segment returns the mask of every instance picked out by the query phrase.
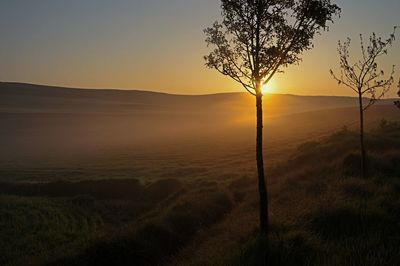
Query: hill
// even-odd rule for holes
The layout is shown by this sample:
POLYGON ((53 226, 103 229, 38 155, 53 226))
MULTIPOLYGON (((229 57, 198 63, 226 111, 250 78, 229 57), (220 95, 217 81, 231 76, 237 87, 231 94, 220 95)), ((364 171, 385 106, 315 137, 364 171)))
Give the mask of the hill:
MULTIPOLYGON (((5 82, 0 84, 0 144, 2 148, 0 152, 0 180, 17 178, 24 179, 36 178, 42 180, 51 175, 53 179, 68 172, 69 177, 76 179, 98 177, 100 171, 112 177, 133 177, 142 178, 147 175, 146 167, 153 167, 154 161, 164 164, 166 158, 178 157, 200 161, 203 154, 223 156, 228 153, 245 148, 251 155, 254 145, 254 99, 246 93, 232 93, 208 95, 175 95, 142 91, 96 90, 64 88, 5 82), (140 166, 132 168, 132 162, 140 161, 140 166)), ((266 147, 270 157, 274 158, 298 142, 328 134, 346 125, 351 127, 357 125, 358 115, 355 98, 346 97, 295 96, 293 95, 265 95, 265 123, 266 147)), ((385 100, 367 112, 368 125, 374 125, 383 118, 388 119, 398 117, 398 111, 393 105, 391 100, 385 100)))
MULTIPOLYGON (((267 247, 255 234, 258 220, 254 155, 254 100, 247 94, 239 93, 193 96, 134 91, 71 89, 1 82, 0 87, 0 240, 0 264, 5 265, 121 265, 256 265, 257 257, 267 247)), ((367 144, 371 166, 369 179, 358 179, 358 141, 353 129, 357 127, 358 115, 355 98, 281 95, 266 95, 265 156, 271 194, 271 259, 274 265, 366 265, 398 265, 400 261, 398 252, 399 154, 399 125, 391 122, 381 123, 382 119, 398 121, 400 113, 389 99, 367 111, 368 129, 367 144)))
MULTIPOLYGON (((208 112, 218 110, 240 111, 254 105, 248 93, 224 93, 208 95, 177 95, 146 91, 130 90, 84 89, 67 88, 17 83, 0 82, 0 113, 56 113, 79 114, 85 113, 114 114, 141 114, 145 111, 154 113, 158 111, 197 111, 208 112)), ((297 113, 323 109, 353 107, 357 105, 357 99, 351 97, 329 96, 301 96, 272 94, 266 96, 266 115, 283 115, 291 113, 297 113)), ((392 100, 386 100, 379 103, 381 105, 392 105, 392 100)))

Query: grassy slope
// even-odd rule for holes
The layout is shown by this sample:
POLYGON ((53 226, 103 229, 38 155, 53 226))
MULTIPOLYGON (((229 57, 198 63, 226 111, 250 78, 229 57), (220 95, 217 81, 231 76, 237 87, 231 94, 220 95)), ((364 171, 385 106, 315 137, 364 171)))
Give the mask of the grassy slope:
POLYGON ((94 211, 87 208, 83 208, 78 205, 72 200, 59 201, 54 201, 42 198, 33 198, 2 195, 0 199, 0 264, 3 265, 37 265, 49 260, 58 253, 63 253, 67 255, 73 254, 75 250, 88 245, 89 239, 104 233, 104 225, 100 217, 94 211))
POLYGON ((216 182, 194 181, 184 183, 169 178, 144 185, 134 180, 120 180, 86 181, 76 183, 60 182, 47 184, 25 183, 0 183, 0 265, 41 265, 45 264, 56 265, 153 265, 161 262, 191 241, 196 232, 218 222, 232 209, 235 199, 229 188, 216 182))
MULTIPOLYGON (((254 238, 257 226, 257 194, 254 176, 253 147, 253 134, 245 146, 237 143, 238 136, 229 136, 227 129, 222 140, 218 135, 213 138, 219 143, 230 137, 237 145, 225 150, 207 140, 197 143, 204 135, 187 143, 197 142, 189 152, 191 156, 171 154, 171 146, 180 146, 173 142, 168 146, 163 146, 165 153, 149 152, 148 158, 141 154, 130 156, 117 154, 95 161, 95 167, 89 168, 87 162, 80 161, 76 167, 45 168, 41 167, 25 168, 19 163, 9 169, 3 167, 0 172, 1 180, 46 181, 60 180, 117 179, 139 178, 147 183, 132 185, 132 180, 101 181, 73 183, 62 182, 49 185, 29 184, 25 186, 0 184, 0 258, 0 264, 17 265, 52 263, 56 265, 133 265, 168 263, 175 265, 252 265, 258 241, 254 238)), ((288 161, 270 170, 272 235, 271 242, 272 258, 276 265, 361 265, 368 260, 369 265, 392 264, 399 261, 396 247, 399 243, 398 222, 399 218, 399 129, 389 125, 370 134, 368 141, 373 169, 370 180, 357 179, 357 136, 348 132, 341 132, 320 142, 307 143, 299 147, 288 161)), ((267 118, 273 127, 268 126, 267 139, 271 141, 271 132, 280 137, 281 142, 274 141, 275 148, 268 144, 267 157, 275 160, 302 137, 296 134, 313 132, 319 136, 322 132, 357 119, 356 112, 351 116, 351 109, 343 108, 343 99, 338 99, 337 109, 298 114, 292 109, 285 111, 288 116, 267 118)), ((321 108, 324 99, 330 103, 332 98, 284 96, 276 96, 276 107, 282 106, 278 102, 291 100, 288 106, 303 106, 305 101, 314 101, 318 106, 310 105, 310 110, 321 108)), ((120 100, 131 102, 123 91, 121 96, 112 99, 110 110, 115 111, 115 104, 123 106, 116 113, 130 114, 131 110, 143 112, 143 106, 125 105, 120 100)), ((369 121, 382 117, 398 116, 396 110, 388 106, 376 106, 376 112, 370 112, 369 121)), ((104 101, 110 97, 100 92, 89 112, 104 111, 104 101)), ((229 106, 242 102, 242 96, 229 101, 220 95, 214 100, 218 106, 223 102, 229 106)), ((199 101, 195 96, 193 102, 198 107, 211 102, 206 97, 199 101)), ((120 126, 127 132, 138 126, 128 127, 130 120, 120 126)), ((229 107, 229 117, 234 117, 248 105, 233 112, 229 107)), ((75 95, 68 95, 77 107, 88 101, 76 102, 75 95)), ((24 118, 34 130, 40 124, 24 118)), ((250 124, 253 130, 253 113, 248 111, 250 124)), ((26 132, 11 118, 19 130, 11 133, 26 132)), ((42 109, 40 98, 33 108, 42 109)), ((17 136, 18 143, 23 144, 24 138, 17 136)), ((71 110, 71 102, 62 107, 71 110)), ((50 123, 46 120, 42 124, 46 129, 50 123)), ((249 136, 249 130, 243 130, 243 136, 249 136)), ((47 139, 48 135, 39 132, 38 135, 47 139)), ((234 127, 229 132, 237 132, 239 127, 234 127)), ((9 146, 16 148, 11 140, 9 146)), ((207 128, 212 127, 207 119, 207 128)), ((105 94, 115 93, 108 90, 105 94)), ((68 94, 70 90, 61 90, 68 94)), ((152 100, 154 95, 147 95, 152 100)), ((158 95, 162 98, 170 96, 158 95)))
MULTIPOLYGON (((133 180, 86 181, 78 183, 60 182, 49 184, 0 184, 0 232, 2 236, 0 244, 1 265, 23 265, 28 262, 33 265, 48 263, 52 265, 153 265, 160 264, 183 265, 254 265, 261 243, 256 239, 257 221, 257 190, 253 172, 246 170, 240 174, 232 175, 228 172, 215 182, 204 177, 183 181, 170 179, 143 184, 133 180)), ((363 181, 357 177, 358 162, 357 147, 357 135, 349 131, 341 131, 319 142, 304 143, 296 149, 287 161, 269 169, 271 198, 271 240, 270 245, 272 265, 396 265, 400 260, 398 248, 400 244, 400 179, 400 126, 391 124, 370 132, 367 140, 371 161, 370 178, 363 181)), ((227 158, 226 167, 232 167, 231 160, 227 158)), ((217 161, 212 164, 224 165, 222 161, 217 161)))
MULTIPOLYGON (((270 265, 400 265, 400 259, 400 187, 400 126, 391 124, 370 132, 367 139, 367 145, 369 149, 370 171, 370 178, 363 180, 357 176, 359 158, 357 151, 357 134, 347 131, 341 131, 319 142, 311 142, 303 144, 289 157, 288 161, 270 169, 271 211, 270 265)), ((262 249, 262 242, 256 238, 257 200, 256 191, 251 189, 241 206, 237 209, 220 224, 203 233, 193 244, 182 251, 170 265, 256 265, 262 249)), ((243 189, 244 184, 237 186, 243 189)))

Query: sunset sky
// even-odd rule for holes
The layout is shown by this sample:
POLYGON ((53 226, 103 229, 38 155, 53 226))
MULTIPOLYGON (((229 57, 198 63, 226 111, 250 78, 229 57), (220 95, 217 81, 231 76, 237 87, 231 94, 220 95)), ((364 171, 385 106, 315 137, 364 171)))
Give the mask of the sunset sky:
MULTIPOLYGON (((0 81, 14 81, 75 87, 100 88, 141 89, 183 94, 202 94, 233 91, 242 91, 241 87, 215 71, 206 69, 202 58, 208 50, 204 41, 205 37, 202 30, 220 18, 219 0, 42 0, 38 1, 26 0, 0 0, 0 30, 1 34, 0 49, 0 81)), ((351 91, 343 87, 338 87, 329 74, 329 69, 338 66, 338 58, 336 50, 338 40, 351 36, 357 49, 359 33, 368 34, 374 31, 387 37, 395 25, 400 25, 400 0, 336 0, 342 9, 342 17, 326 32, 316 38, 315 49, 304 54, 302 63, 298 66, 292 66, 283 74, 279 74, 273 81, 271 85, 273 92, 309 95, 351 95, 351 91)), ((392 64, 398 64, 397 79, 400 75, 400 38, 384 62, 385 69, 389 70, 392 64)), ((390 97, 395 95, 394 87, 390 97)))

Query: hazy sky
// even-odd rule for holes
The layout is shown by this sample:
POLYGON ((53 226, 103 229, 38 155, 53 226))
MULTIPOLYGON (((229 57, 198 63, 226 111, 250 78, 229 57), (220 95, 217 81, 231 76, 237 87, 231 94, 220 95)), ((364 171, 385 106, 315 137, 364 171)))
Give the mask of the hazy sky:
MULTIPOLYGON (((241 87, 215 71, 206 69, 202 58, 207 52, 202 30, 220 17, 219 1, 214 0, 29 0, 0 0, 0 81, 15 81, 76 87, 101 88, 130 88, 189 94, 200 94, 230 91, 242 91, 241 87)), ((329 69, 337 66, 338 60, 336 51, 337 41, 351 35, 357 46, 359 33, 369 34, 372 30, 387 37, 394 25, 400 25, 400 0, 335 0, 342 8, 342 16, 329 30, 316 38, 314 50, 304 54, 302 63, 298 66, 291 66, 284 74, 280 74, 271 84, 276 93, 285 93, 319 95, 348 95, 352 93, 345 88, 339 88, 329 75, 329 69)), ((398 64, 398 78, 400 74, 400 38, 383 64, 389 69, 392 64, 398 64)))

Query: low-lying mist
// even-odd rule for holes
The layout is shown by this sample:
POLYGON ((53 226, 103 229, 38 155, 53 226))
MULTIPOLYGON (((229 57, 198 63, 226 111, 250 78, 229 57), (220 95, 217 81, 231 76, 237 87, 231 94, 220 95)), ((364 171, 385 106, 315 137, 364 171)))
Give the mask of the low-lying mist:
MULTIPOLYGON (((236 149, 253 149, 255 130, 255 103, 253 97, 244 93, 221 94, 198 96, 186 96, 137 91, 86 90, 46 87, 26 84, 0 83, 0 143, 1 147, 0 158, 3 165, 18 167, 25 165, 44 166, 50 162, 77 161, 99 157, 111 158, 110 154, 145 156, 153 157, 165 153, 170 155, 174 153, 196 156, 236 149)), ((289 145, 292 141, 305 140, 327 134, 344 126, 354 126, 357 120, 356 99, 347 97, 311 97, 287 95, 266 95, 264 103, 265 107, 265 134, 267 147, 289 145)), ((384 101, 368 113, 368 121, 375 121, 379 119, 398 115, 390 101, 384 101)))

